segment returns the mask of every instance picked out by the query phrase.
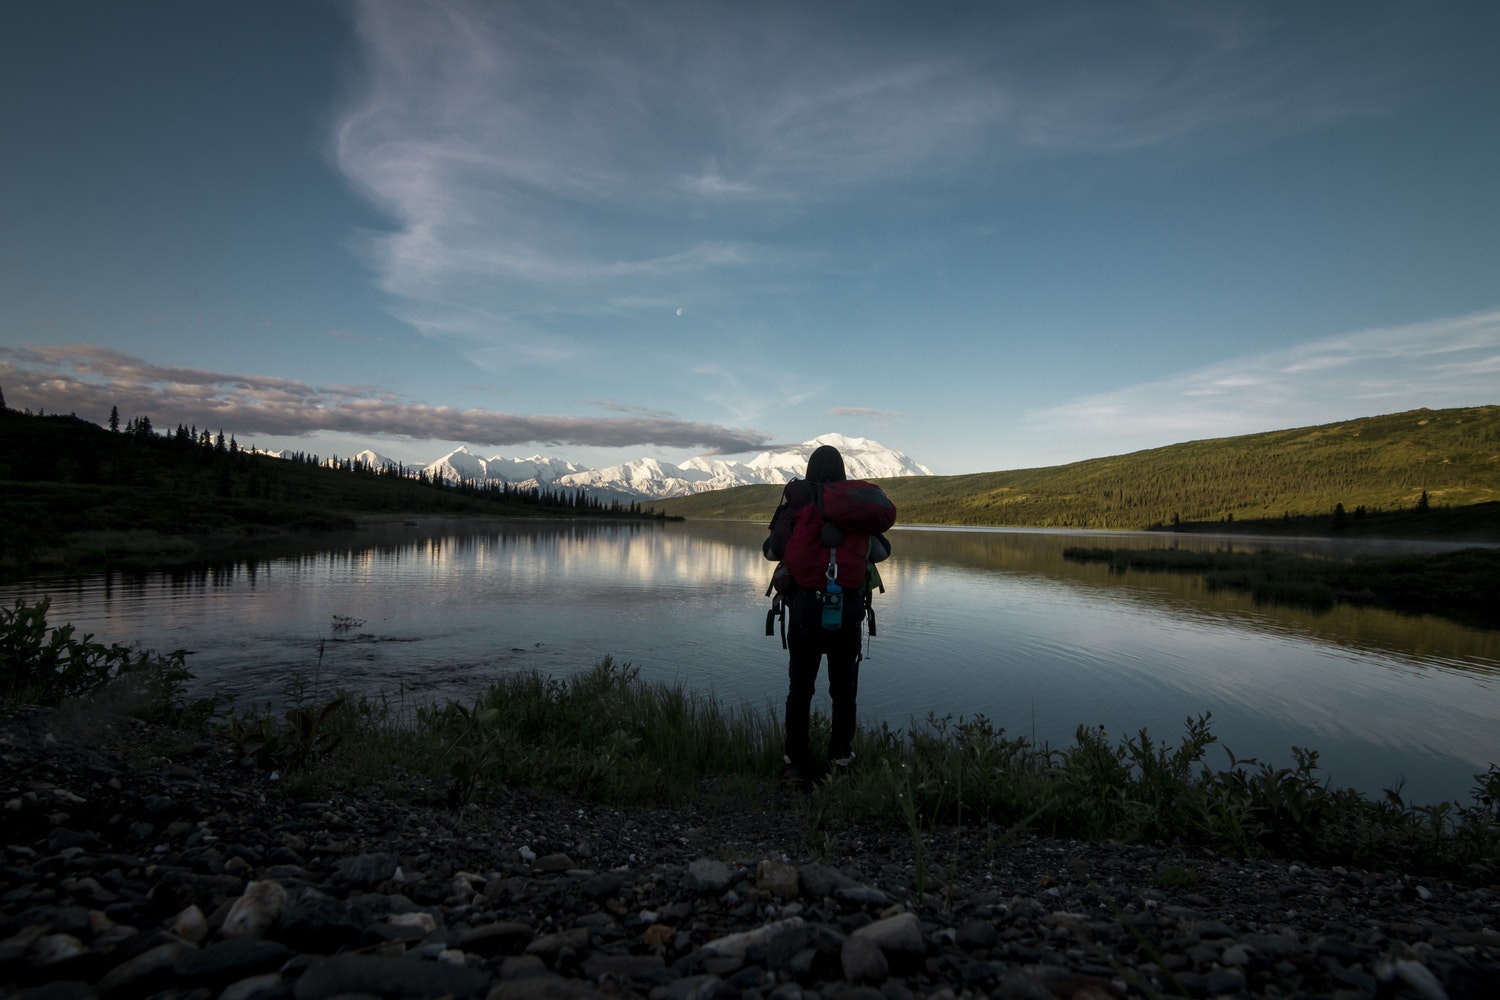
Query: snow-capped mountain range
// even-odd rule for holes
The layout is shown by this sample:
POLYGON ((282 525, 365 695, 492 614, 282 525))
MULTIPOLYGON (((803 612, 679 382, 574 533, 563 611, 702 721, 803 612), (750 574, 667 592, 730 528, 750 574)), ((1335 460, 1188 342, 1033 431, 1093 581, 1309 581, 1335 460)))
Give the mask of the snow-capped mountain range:
MULTIPOLYGON (((810 453, 824 443, 838 448, 843 457, 848 477, 861 479, 934 474, 904 454, 869 439, 828 433, 796 446, 777 451, 763 452, 744 464, 705 456, 693 458, 679 466, 648 457, 603 469, 590 469, 563 459, 535 456, 528 458, 480 457, 463 446, 422 468, 430 476, 452 482, 507 483, 521 488, 582 489, 600 498, 629 500, 666 498, 750 484, 782 484, 804 474, 810 453)), ((403 464, 372 450, 364 450, 353 458, 378 468, 403 464)))

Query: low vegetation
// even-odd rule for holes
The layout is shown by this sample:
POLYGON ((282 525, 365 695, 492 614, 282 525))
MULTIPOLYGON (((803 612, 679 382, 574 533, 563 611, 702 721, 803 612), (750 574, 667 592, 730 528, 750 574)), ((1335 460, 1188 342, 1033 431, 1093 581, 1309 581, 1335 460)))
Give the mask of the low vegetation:
MULTIPOLYGON (((264 768, 279 770, 290 794, 321 798, 342 787, 406 788, 397 777, 417 774, 444 789, 449 806, 483 803, 490 790, 508 785, 538 786, 624 807, 686 801, 729 809, 762 802, 779 774, 782 735, 775 711, 726 706, 675 686, 642 682, 635 669, 606 660, 568 679, 525 673, 496 681, 468 703, 413 705, 326 691, 295 678, 287 703, 193 716, 181 697, 189 675, 178 652, 165 657, 97 648, 66 626, 47 627, 44 604, 18 607, 0 618, 0 661, 5 699, 112 704, 121 678, 159 678, 145 687, 154 717, 209 726, 264 768)), ((910 831, 919 860, 925 836, 939 825, 963 825, 996 849, 1021 834, 1207 846, 1230 852, 1413 871, 1485 883, 1500 878, 1500 770, 1477 775, 1471 803, 1408 804, 1396 788, 1375 800, 1320 780, 1316 751, 1294 747, 1288 767, 1227 754, 1227 766, 1215 769, 1205 762, 1216 740, 1205 715, 1187 720, 1180 744, 1169 746, 1143 731, 1114 741, 1102 730, 1079 727, 1074 745, 1062 748, 1007 734, 984 717, 930 717, 905 729, 865 728, 857 734, 855 772, 824 779, 806 798, 806 834, 811 848, 827 847, 844 820, 895 824, 910 831)), ((817 716, 815 738, 826 737, 828 719, 817 716)))
POLYGON ((1064 549, 1063 556, 1074 561, 1107 563, 1112 572, 1145 571, 1175 571, 1201 574, 1209 591, 1232 590, 1250 594, 1256 602, 1328 610, 1338 602, 1381 606, 1408 612, 1434 614, 1479 627, 1500 628, 1500 548, 1472 548, 1446 553, 1337 560, 1277 551, 1194 551, 1178 549, 1136 549, 1074 546, 1064 549))
MULTIPOLYGON (((1141 530, 1195 530, 1378 537, 1462 537, 1500 541, 1500 405, 1456 409, 1419 410, 1313 427, 1198 441, 1053 467, 962 475, 880 480, 883 488, 897 506, 901 523, 1141 530)), ((684 517, 768 520, 778 501, 780 486, 750 486, 657 502, 657 509, 684 517)))
POLYGON ((46 616, 51 603, 47 598, 33 604, 19 598, 11 608, 0 607, 0 703, 11 701, 52 706, 84 698, 102 701, 122 711, 147 720, 179 723, 204 720, 213 709, 210 703, 189 704, 184 693, 193 676, 186 664, 187 651, 181 650, 160 654, 155 651, 96 642, 91 634, 79 634, 72 624, 50 626, 46 616))

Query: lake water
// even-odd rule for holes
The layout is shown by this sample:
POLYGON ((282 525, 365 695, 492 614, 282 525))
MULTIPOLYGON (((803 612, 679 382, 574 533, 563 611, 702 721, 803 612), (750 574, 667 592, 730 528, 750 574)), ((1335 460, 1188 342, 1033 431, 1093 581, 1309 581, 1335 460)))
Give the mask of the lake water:
MULTIPOLYGON (((1404 780, 1408 801, 1469 800, 1473 775, 1500 759, 1500 634, 1431 618, 1343 606, 1327 614, 1257 606, 1246 596, 1208 593, 1196 575, 1128 572, 1063 560, 1064 546, 1301 547, 1335 559, 1371 549, 1371 543, 1290 542, 1113 532, 898 528, 891 533, 896 555, 881 568, 889 592, 876 598, 879 634, 868 642, 859 698, 861 719, 901 726, 929 715, 986 716, 1010 733, 1070 746, 1077 725, 1104 726, 1115 739, 1146 727, 1157 740, 1178 744, 1186 717, 1212 711, 1214 734, 1237 755, 1289 766, 1293 744, 1320 750, 1325 777, 1373 795, 1404 780)), ((0 601, 51 596, 51 623, 70 621, 102 641, 190 651, 199 689, 256 701, 283 698, 289 676, 411 700, 469 696, 496 675, 534 668, 565 676, 609 655, 649 679, 676 683, 727 702, 777 707, 784 696, 785 656, 778 639, 764 635, 770 565, 760 555, 764 525, 736 522, 613 524, 519 521, 398 524, 329 538, 320 549, 191 574, 114 575, 0 588, 0 601)), ((1223 767, 1229 758, 1216 746, 1206 762, 1223 767)))

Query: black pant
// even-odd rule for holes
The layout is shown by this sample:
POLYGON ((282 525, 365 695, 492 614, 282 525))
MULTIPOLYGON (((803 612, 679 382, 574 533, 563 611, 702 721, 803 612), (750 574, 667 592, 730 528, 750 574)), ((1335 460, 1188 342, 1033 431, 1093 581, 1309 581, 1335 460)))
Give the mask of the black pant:
POLYGON ((799 607, 795 599, 787 630, 787 643, 789 651, 789 685, 785 715, 786 754, 794 765, 806 771, 811 763, 809 736, 811 703, 821 659, 826 655, 828 663, 829 692, 832 703, 832 729, 827 749, 827 759, 834 760, 849 757, 856 725, 856 703, 862 639, 861 627, 862 609, 846 615, 842 628, 831 630, 821 628, 816 607, 799 607))

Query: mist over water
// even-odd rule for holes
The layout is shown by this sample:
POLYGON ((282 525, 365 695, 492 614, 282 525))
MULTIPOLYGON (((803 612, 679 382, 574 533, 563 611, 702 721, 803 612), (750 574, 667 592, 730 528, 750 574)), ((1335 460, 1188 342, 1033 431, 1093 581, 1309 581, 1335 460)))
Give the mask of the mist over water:
MULTIPOLYGON (((1318 749, 1328 779, 1374 795, 1403 781, 1408 801, 1468 800, 1473 775, 1500 758, 1500 634, 1425 617, 1343 606, 1325 614, 1255 605, 1247 596, 1209 593, 1194 574, 1127 572, 1062 559, 1066 545, 1301 548, 1335 559, 1362 552, 1440 549, 1431 543, 1294 542, 1113 532, 896 528, 894 557, 881 567, 888 592, 875 598, 880 633, 868 642, 860 689, 861 719, 900 727, 929 715, 984 716, 1010 733, 1068 746, 1078 725, 1104 726, 1114 739, 1148 727, 1154 739, 1176 745, 1187 717, 1212 712, 1214 734, 1237 755, 1289 766, 1292 745, 1318 749)), ((565 676, 608 656, 639 668, 641 675, 720 699, 779 711, 786 679, 780 639, 764 635, 770 565, 759 554, 764 525, 735 522, 616 524, 514 520, 392 526, 330 537, 316 550, 187 574, 112 575, 0 588, 0 599, 52 597, 51 623, 70 621, 104 641, 189 651, 198 689, 248 702, 283 701, 293 676, 326 693, 341 687, 413 702, 470 697, 494 677, 533 668, 565 676)), ((1229 758, 1216 746, 1205 763, 1224 767, 1229 758)))

